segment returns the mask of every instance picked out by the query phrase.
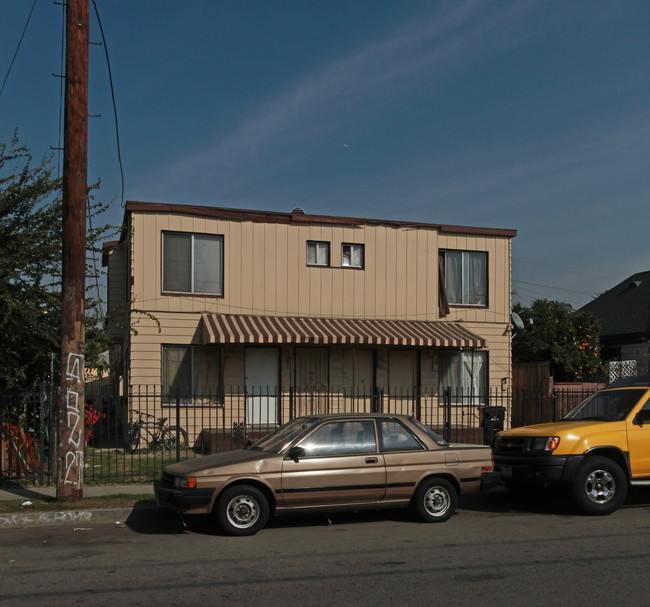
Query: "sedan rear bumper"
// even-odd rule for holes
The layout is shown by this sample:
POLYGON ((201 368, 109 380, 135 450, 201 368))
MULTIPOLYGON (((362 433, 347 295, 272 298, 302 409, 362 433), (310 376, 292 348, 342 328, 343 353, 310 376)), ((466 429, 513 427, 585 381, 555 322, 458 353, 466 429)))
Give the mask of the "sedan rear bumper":
POLYGON ((481 480, 480 491, 486 491, 496 486, 500 483, 501 479, 501 473, 498 471, 494 471, 492 472, 487 472, 481 474, 481 480))

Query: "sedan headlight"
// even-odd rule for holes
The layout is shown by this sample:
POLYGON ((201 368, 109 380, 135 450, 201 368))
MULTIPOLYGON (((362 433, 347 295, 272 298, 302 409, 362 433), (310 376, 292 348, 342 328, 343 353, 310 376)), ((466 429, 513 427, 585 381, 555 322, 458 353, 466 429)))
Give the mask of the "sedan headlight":
POLYGON ((551 437, 539 437, 534 439, 532 447, 534 451, 543 451, 549 453, 553 452, 559 445, 560 441, 560 437, 553 436, 551 437))
POLYGON ((196 488, 196 481, 195 477, 174 477, 174 488, 196 488))

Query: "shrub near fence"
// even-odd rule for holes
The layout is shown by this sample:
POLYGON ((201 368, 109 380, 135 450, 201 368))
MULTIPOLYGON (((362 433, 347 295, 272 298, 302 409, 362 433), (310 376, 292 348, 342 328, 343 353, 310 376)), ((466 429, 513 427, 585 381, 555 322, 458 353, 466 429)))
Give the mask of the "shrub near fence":
MULTIPOLYGON (((86 431, 84 482, 88 484, 149 482, 159 478, 163 467, 171 462, 244 447, 248 440, 255 441, 284 423, 302 415, 345 412, 379 412, 413 415, 451 442, 487 444, 500 427, 487 427, 490 423, 508 427, 540 420, 549 421, 560 417, 584 394, 557 392, 549 396, 526 394, 511 395, 508 391, 496 390, 481 396, 450 388, 442 396, 433 391, 388 390, 358 391, 334 387, 315 389, 291 387, 284 389, 261 388, 247 391, 242 387, 229 388, 219 395, 208 395, 190 398, 162 393, 159 386, 134 386, 127 397, 88 387, 85 394, 88 407, 94 412, 90 418, 94 422, 86 431), (170 444, 154 440, 154 435, 142 430, 135 446, 129 443, 127 436, 130 426, 140 415, 154 423, 164 418, 164 427, 179 426, 187 435, 187 445, 175 440, 170 444)), ((27 478, 35 482, 51 483, 56 481, 53 420, 54 398, 47 399, 48 390, 43 390, 24 401, 19 424, 25 435, 32 437, 35 456, 31 466, 15 465, 0 472, 0 479, 27 478)))

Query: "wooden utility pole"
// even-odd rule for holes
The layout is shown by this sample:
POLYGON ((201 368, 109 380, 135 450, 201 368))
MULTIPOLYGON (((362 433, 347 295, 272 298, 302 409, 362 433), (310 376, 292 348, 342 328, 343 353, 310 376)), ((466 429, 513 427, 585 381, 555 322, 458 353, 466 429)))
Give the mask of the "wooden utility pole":
POLYGON ((57 500, 67 502, 77 501, 83 498, 83 490, 85 401, 84 378, 85 344, 85 308, 87 162, 89 0, 66 0, 66 54, 63 189, 62 327, 61 388, 58 427, 58 453, 57 500))

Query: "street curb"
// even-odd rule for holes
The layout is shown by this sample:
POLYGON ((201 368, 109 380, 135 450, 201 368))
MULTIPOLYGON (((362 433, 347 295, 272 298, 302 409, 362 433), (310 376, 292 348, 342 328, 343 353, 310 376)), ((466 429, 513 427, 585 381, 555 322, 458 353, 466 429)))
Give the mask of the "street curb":
POLYGON ((149 522, 173 520, 174 516, 169 510, 152 506, 140 507, 128 508, 75 510, 38 512, 10 513, 0 514, 0 531, 4 529, 16 529, 51 526, 56 525, 74 525, 78 528, 87 528, 90 524, 113 523, 117 526, 127 526, 127 522, 149 522))

